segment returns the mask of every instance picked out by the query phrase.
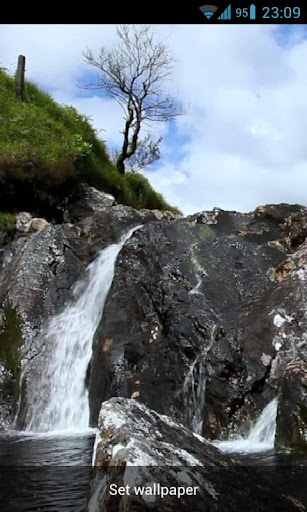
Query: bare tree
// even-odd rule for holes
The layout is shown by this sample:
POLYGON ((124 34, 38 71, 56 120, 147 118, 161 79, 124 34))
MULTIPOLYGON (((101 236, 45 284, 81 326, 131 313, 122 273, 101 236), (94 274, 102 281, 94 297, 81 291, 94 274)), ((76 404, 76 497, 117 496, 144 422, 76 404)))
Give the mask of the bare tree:
MULTIPOLYGON (((134 156, 138 149, 140 133, 142 125, 172 120, 185 113, 183 108, 177 99, 165 92, 165 81, 171 77, 174 59, 167 45, 157 37, 151 26, 131 26, 123 25, 117 27, 118 42, 110 47, 102 47, 96 53, 89 49, 84 54, 85 62, 98 69, 98 82, 87 87, 92 88, 98 88, 103 89, 106 95, 116 100, 124 111, 123 143, 116 162, 117 168, 120 173, 125 174, 125 162, 134 156)), ((150 142, 149 138, 144 137, 142 150, 144 155, 145 144, 150 142)), ((147 149, 149 155, 153 147, 147 149)), ((159 152, 156 145, 156 157, 159 152)), ((143 163, 147 162, 146 157, 143 163)))
MULTIPOLYGON (((126 169, 132 172, 137 172, 141 170, 151 164, 157 161, 160 157, 160 150, 159 145, 162 141, 162 137, 160 137, 156 140, 153 140, 150 134, 147 134, 142 140, 138 140, 136 152, 128 159, 126 169)), ((121 152, 117 150, 113 150, 111 158, 115 165, 121 152)))
POLYGON ((153 140, 149 133, 143 139, 138 141, 137 148, 134 154, 129 158, 128 162, 129 170, 136 172, 153 163, 160 158, 160 150, 159 145, 162 140, 161 136, 157 140, 153 140))

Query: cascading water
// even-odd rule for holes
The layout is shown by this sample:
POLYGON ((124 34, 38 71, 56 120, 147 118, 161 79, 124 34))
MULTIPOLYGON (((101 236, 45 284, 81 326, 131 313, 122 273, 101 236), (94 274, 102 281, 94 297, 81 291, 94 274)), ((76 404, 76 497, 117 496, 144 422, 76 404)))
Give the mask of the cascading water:
POLYGON ((206 355, 202 353, 200 356, 198 356, 192 364, 186 377, 184 382, 183 393, 185 405, 185 409, 187 412, 188 420, 191 430, 198 434, 201 434, 203 422, 203 409, 205 404, 206 382, 205 367, 203 359, 206 355))
POLYGON ((207 355, 211 347, 215 337, 216 329, 216 325, 214 325, 212 331, 209 343, 205 345, 190 367, 189 371, 185 379, 183 387, 183 396, 185 405, 185 409, 188 417, 187 421, 191 429, 197 434, 201 435, 203 423, 203 414, 205 405, 206 385, 206 363, 207 355))
POLYGON ((194 264, 196 271, 197 283, 194 288, 190 290, 189 295, 199 294, 202 295, 204 294, 200 291, 203 281, 204 277, 207 277, 207 272, 201 267, 193 253, 192 259, 192 263, 194 264))
POLYGON ((234 438, 233 440, 225 441, 217 441, 212 443, 222 451, 228 453, 252 453, 263 452, 271 450, 274 448, 274 444, 276 431, 276 422, 278 403, 277 397, 267 405, 245 439, 243 438, 234 438))
POLYGON ((114 277, 115 265, 118 254, 125 243, 140 226, 136 226, 122 237, 118 244, 114 244, 101 251, 96 260, 88 266, 86 282, 79 282, 76 289, 80 295, 76 302, 71 304, 60 314, 52 318, 44 335, 45 339, 45 349, 43 353, 40 382, 36 383, 37 394, 29 397, 26 415, 26 430, 37 432, 64 431, 81 431, 89 428, 89 409, 88 394, 85 383, 87 369, 92 355, 92 340, 102 315, 105 302, 114 277))

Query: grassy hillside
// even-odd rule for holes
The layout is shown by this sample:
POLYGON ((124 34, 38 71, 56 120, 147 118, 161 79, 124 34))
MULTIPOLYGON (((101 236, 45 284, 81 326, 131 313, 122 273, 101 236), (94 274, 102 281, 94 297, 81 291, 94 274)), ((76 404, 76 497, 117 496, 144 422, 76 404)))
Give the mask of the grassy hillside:
POLYGON ((113 194, 118 202, 138 208, 169 210, 178 211, 166 203, 162 196, 154 191, 145 177, 140 174, 128 173, 124 176, 120 174, 110 160, 105 145, 97 136, 88 119, 79 113, 72 107, 58 105, 50 95, 42 91, 32 83, 26 82, 25 99, 21 102, 16 99, 14 79, 0 69, 0 210, 10 212, 26 210, 49 217, 56 214, 57 208, 67 196, 71 198, 80 194, 80 183, 84 182, 106 192, 113 194))

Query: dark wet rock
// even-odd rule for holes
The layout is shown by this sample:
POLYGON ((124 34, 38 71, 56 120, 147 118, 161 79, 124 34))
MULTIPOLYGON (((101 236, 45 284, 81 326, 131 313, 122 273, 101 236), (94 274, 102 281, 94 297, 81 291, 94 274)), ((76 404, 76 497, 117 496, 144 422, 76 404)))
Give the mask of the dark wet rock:
POLYGON ((161 413, 170 415, 189 426, 203 422, 202 432, 210 439, 226 433, 224 429, 238 427, 246 417, 254 418, 278 392, 279 379, 270 379, 272 364, 276 356, 273 339, 277 331, 271 311, 279 306, 279 294, 270 295, 278 286, 271 273, 287 261, 287 243, 283 244, 285 215, 297 212, 297 206, 282 205, 259 209, 248 215, 216 209, 173 222, 162 221, 143 226, 126 245, 119 256, 115 277, 95 339, 90 382, 91 422, 96 423, 101 402, 113 396, 131 397, 136 392, 137 399, 161 413))
MULTIPOLYGON (((273 205, 263 206, 248 214, 224 211, 216 208, 211 212, 202 212, 183 219, 176 213, 138 210, 123 205, 107 204, 106 199, 89 191, 88 198, 76 213, 76 222, 54 225, 23 216, 23 226, 30 222, 29 231, 18 231, 13 241, 2 247, 0 258, 0 336, 5 327, 6 311, 14 311, 20 321, 22 340, 14 345, 13 355, 23 356, 13 374, 0 350, 0 413, 12 419, 18 393, 20 365, 30 364, 40 350, 43 339, 38 335, 50 316, 62 310, 73 298, 73 285, 85 275, 85 269, 101 249, 118 241, 123 232, 136 225, 143 225, 124 246, 117 261, 115 276, 94 341, 92 362, 87 375, 89 390, 92 425, 96 424, 101 403, 113 396, 134 397, 159 413, 166 414, 211 438, 226 436, 257 416, 267 403, 280 392, 286 367, 297 358, 306 363, 307 301, 306 293, 307 251, 305 243, 300 243, 305 237, 305 208, 295 205, 273 205), (34 221, 39 221, 35 233, 31 227, 34 221), (5 396, 1 382, 6 386, 5 396)), ((281 427, 283 413, 277 417, 281 427)))
POLYGON ((306 208, 300 205, 294 204, 280 203, 282 204, 274 204, 264 205, 257 207, 254 213, 254 216, 259 219, 263 218, 267 221, 271 221, 273 225, 282 225, 287 217, 306 211, 306 208))
POLYGON ((72 244, 76 253, 84 260, 92 260, 100 250, 104 249, 107 245, 118 242, 123 233, 132 227, 137 225, 141 225, 153 222, 159 219, 169 219, 176 220, 181 216, 171 212, 161 212, 157 210, 137 210, 131 207, 119 204, 111 207, 104 207, 99 211, 83 219, 79 223, 74 224, 79 233, 79 238, 73 240, 72 244))
MULTIPOLYGON (((218 360, 209 361, 208 371, 216 375, 216 369, 219 365, 219 360, 224 363, 224 376, 228 381, 227 386, 228 396, 232 394, 232 401, 224 409, 221 405, 224 399, 223 395, 215 392, 220 389, 220 380, 208 383, 207 392, 210 396, 210 386, 212 386, 213 399, 211 407, 207 404, 207 412, 209 419, 207 426, 213 433, 214 437, 219 430, 219 426, 231 428, 241 424, 250 417, 254 417, 254 410, 260 411, 269 400, 279 395, 279 409, 277 421, 277 432, 287 430, 289 421, 289 399, 285 398, 284 386, 293 378, 302 392, 296 394, 298 408, 303 408, 307 398, 303 392, 304 384, 301 373, 296 373, 294 361, 298 359, 306 363, 306 313, 307 309, 306 280, 307 247, 305 242, 297 250, 274 269, 274 285, 254 300, 246 304, 241 308, 238 327, 235 334, 236 346, 239 350, 236 353, 237 360, 225 346, 217 354, 218 360), (242 390, 238 397, 238 389, 242 390)), ((284 447, 291 445, 289 436, 283 436, 284 447)), ((271 268, 267 275, 272 279, 271 268)), ((234 352, 234 343, 230 346, 234 352)))
MULTIPOLYGON (((0 428, 7 428, 12 421, 18 405, 17 403, 20 392, 20 369, 26 365, 28 369, 27 374, 32 376, 31 381, 35 381, 36 372, 39 368, 36 363, 36 356, 41 352, 43 337, 39 335, 49 318, 63 309, 74 296, 74 284, 85 275, 86 267, 97 255, 100 250, 112 243, 117 243, 123 232, 135 225, 146 223, 160 218, 177 217, 169 212, 139 211, 120 205, 111 206, 111 198, 106 198, 97 191, 91 190, 87 197, 92 207, 77 224, 67 223, 59 225, 48 224, 45 219, 33 218, 28 212, 23 212, 17 216, 16 229, 16 236, 11 242, 1 248, 0 259, 0 344, 0 410, 0 428), (14 345, 5 327, 6 311, 12 310, 18 315, 22 338, 18 347, 14 345), (6 357, 12 345, 14 357, 18 358, 18 365, 12 374, 6 357), (1 421, 2 409, 6 420, 1 421), (90 216, 86 216, 91 211, 90 216)), ((24 380, 23 397, 26 391, 27 384, 24 380)), ((22 426, 22 406, 19 425, 22 426)))
POLYGON ((1 318, 0 341, 0 424, 2 429, 9 429, 12 418, 12 413, 17 410, 15 407, 19 397, 19 385, 21 368, 20 363, 20 353, 22 342, 21 318, 14 307, 7 305, 2 312, 1 318))
POLYGON ((307 213, 305 208, 297 212, 292 214, 286 219, 285 224, 285 233, 288 237, 290 243, 292 247, 296 247, 303 243, 307 235, 307 213))
POLYGON ((287 271, 274 289, 269 300, 272 308, 271 315, 273 321, 274 331, 271 335, 272 344, 277 352, 272 364, 269 382, 277 382, 280 388, 279 393, 279 404, 277 420, 276 444, 279 446, 306 450, 307 432, 306 428, 307 422, 307 416, 305 412, 307 408, 307 383, 306 379, 307 371, 307 292, 306 288, 307 276, 307 245, 306 240, 286 261, 287 271))
POLYGON ((102 217, 109 213, 115 217, 120 222, 124 219, 133 219, 137 218, 146 221, 150 220, 175 219, 182 217, 183 215, 169 211, 151 210, 136 210, 133 208, 121 204, 117 204, 113 196, 97 190, 94 188, 87 185, 83 185, 81 198, 68 206, 67 215, 67 221, 72 222, 81 221, 96 214, 103 213, 102 217))
POLYGON ((98 190, 93 187, 87 185, 83 185, 81 192, 81 197, 76 201, 68 206, 66 213, 67 220, 72 221, 79 221, 95 213, 99 212, 104 211, 106 207, 112 206, 116 204, 115 198, 111 195, 98 190))
POLYGON ((276 445, 280 448, 291 448, 296 451, 307 451, 307 362, 297 358, 288 363, 282 378, 279 403, 277 422, 276 445))
POLYGON ((96 438, 94 458, 95 467, 87 510, 89 512, 105 512, 118 510, 133 511, 185 511, 189 510, 208 511, 243 512, 249 508, 259 511, 286 511, 297 510, 294 497, 280 495, 280 491, 275 489, 252 468, 244 467, 238 462, 224 455, 203 439, 181 425, 133 400, 118 398, 113 398, 102 405, 99 417, 99 430, 96 438), (135 495, 134 487, 151 487, 157 495, 135 495), (128 486, 129 494, 114 494, 121 486, 128 486), (168 495, 161 496, 161 487, 169 491, 168 495), (177 496, 170 495, 171 488, 177 492, 177 496), (178 488, 182 497, 178 498, 178 488))
POLYGON ((38 334, 44 323, 50 316, 58 312, 71 296, 71 287, 84 271, 83 264, 70 248, 69 241, 65 233, 65 226, 52 226, 48 225, 39 232, 16 238, 6 249, 0 274, 0 310, 1 314, 0 331, 0 360, 6 371, 11 373, 6 375, 5 388, 11 391, 7 394, 11 407, 11 421, 16 411, 19 391, 19 377, 22 365, 32 360, 40 350, 38 339, 38 334), (18 347, 14 345, 15 336, 11 329, 17 328, 16 321, 12 317, 12 310, 17 315, 22 338, 18 347), (14 372, 10 369, 12 356, 19 361, 15 366, 14 372))
POLYGON ((307 354, 306 350, 307 342, 306 334, 307 330, 307 296, 306 291, 307 269, 307 245, 305 241, 285 262, 287 271, 278 281, 273 290, 264 298, 261 309, 267 312, 270 319, 269 329, 264 333, 270 342, 275 354, 271 354, 270 369, 266 383, 276 388, 278 392, 279 400, 276 441, 277 446, 293 448, 304 448, 307 439, 306 424, 307 418, 304 413, 307 403, 306 374, 307 354))
MULTIPOLYGON (((3 378, 0 382, 0 394, 2 381, 3 398, 0 402, 0 410, 10 411, 10 421, 12 422, 18 406, 18 398, 20 394, 20 374, 21 368, 27 367, 27 377, 22 384, 22 400, 25 396, 27 386, 31 387, 39 371, 37 364, 36 357, 41 351, 44 340, 40 333, 49 318, 63 309, 73 297, 73 286, 85 273, 86 266, 94 259, 100 247, 96 247, 91 238, 91 234, 85 234, 80 226, 66 224, 60 225, 47 225, 43 223, 38 231, 33 234, 30 225, 29 231, 20 233, 10 244, 5 247, 2 258, 2 267, 0 271, 0 345, 0 363, 3 367, 3 378), (7 354, 11 355, 11 348, 13 344, 11 337, 5 328, 6 314, 12 307, 20 319, 22 339, 13 357, 18 357, 18 365, 12 374, 7 354)), ((105 232, 102 228, 99 237, 99 245, 103 245, 105 232)), ((22 422, 23 412, 21 407, 19 426, 23 426, 22 422)), ((8 426, 8 421, 1 423, 1 428, 8 426)), ((38 219, 28 219, 30 223, 38 219)))

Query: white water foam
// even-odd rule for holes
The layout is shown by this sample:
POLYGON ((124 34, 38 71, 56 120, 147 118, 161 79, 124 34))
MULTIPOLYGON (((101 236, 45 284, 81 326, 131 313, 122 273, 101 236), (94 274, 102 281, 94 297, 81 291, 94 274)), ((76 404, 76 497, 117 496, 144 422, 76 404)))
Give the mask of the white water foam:
POLYGON ((267 405, 246 438, 239 437, 228 441, 216 441, 212 443, 222 451, 226 453, 246 453, 244 454, 271 451, 274 447, 276 428, 276 422, 278 403, 277 397, 267 405))
POLYGON ((85 383, 87 369, 92 355, 92 341, 102 315, 105 302, 113 280, 117 256, 125 243, 140 226, 136 226, 124 235, 118 244, 114 244, 101 251, 95 261, 88 266, 86 281, 78 284, 76 289, 82 292, 76 302, 71 304, 61 313, 50 320, 45 337, 45 351, 43 355, 40 382, 36 382, 37 393, 29 397, 28 407, 26 415, 26 431, 31 432, 50 433, 57 435, 66 433, 77 434, 81 432, 89 431, 89 406, 88 393, 85 383))

